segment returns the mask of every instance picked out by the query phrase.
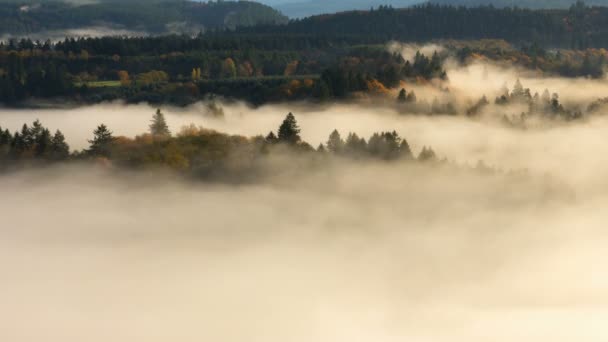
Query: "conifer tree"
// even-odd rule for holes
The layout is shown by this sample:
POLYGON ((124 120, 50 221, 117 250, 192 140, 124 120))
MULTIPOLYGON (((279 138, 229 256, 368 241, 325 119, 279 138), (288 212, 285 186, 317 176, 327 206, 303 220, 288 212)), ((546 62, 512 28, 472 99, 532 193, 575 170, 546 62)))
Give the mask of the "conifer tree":
POLYGON ((112 132, 104 124, 100 124, 94 131, 94 136, 93 140, 89 140, 90 146, 88 152, 90 155, 97 156, 103 156, 108 157, 110 153, 111 146, 115 139, 112 132))
POLYGON ((69 145, 66 143, 65 138, 61 131, 57 130, 51 140, 49 155, 49 158, 53 160, 66 160, 69 156, 69 145))
POLYGON ((327 142, 327 148, 330 152, 337 153, 341 153, 344 147, 344 142, 341 137, 339 132, 335 128, 334 131, 331 133, 327 142))
POLYGON ((45 128, 44 128, 40 131, 41 132, 37 134, 35 142, 35 156, 38 157, 42 157, 46 156, 49 151, 51 143, 51 135, 49 130, 45 128))
POLYGON ((401 103, 405 103, 407 100, 407 93, 405 89, 403 88, 402 88, 399 93, 397 100, 401 103))
POLYGON ((164 115, 159 108, 155 114, 152 119, 150 126, 149 126, 151 134, 156 137, 167 137, 171 135, 171 133, 166 122, 164 115))
POLYGON ((283 122, 280 126, 278 132, 278 138, 279 142, 291 144, 295 144, 300 142, 301 138, 299 134, 300 130, 297 124, 297 122, 293 114, 290 112, 286 117, 283 122))

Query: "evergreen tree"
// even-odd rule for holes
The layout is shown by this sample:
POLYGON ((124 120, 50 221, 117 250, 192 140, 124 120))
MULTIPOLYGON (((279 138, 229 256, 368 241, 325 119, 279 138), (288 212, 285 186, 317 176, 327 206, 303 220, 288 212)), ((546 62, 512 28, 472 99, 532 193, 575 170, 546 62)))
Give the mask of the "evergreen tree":
POLYGON ((410 103, 415 103, 417 100, 417 98, 414 92, 415 91, 410 91, 408 95, 407 96, 407 102, 410 103))
POLYGON ((421 161, 435 161, 437 158, 435 153, 431 147, 428 147, 424 146, 418 157, 418 160, 421 161))
POLYGON ((66 160, 69 156, 69 147, 65 140, 65 138, 61 131, 57 130, 51 140, 49 155, 50 159, 55 160, 66 160))
POLYGON ((164 115, 158 108, 153 118, 149 127, 152 135, 156 137, 167 137, 171 135, 170 131, 166 122, 164 115))
POLYGON ((278 138, 279 142, 282 142, 291 144, 295 144, 300 142, 301 138, 299 134, 300 130, 297 124, 297 122, 293 114, 290 112, 286 117, 283 122, 280 126, 278 132, 278 138))
POLYGON ((89 140, 90 145, 88 153, 93 156, 101 156, 108 157, 110 153, 111 145, 115 139, 112 132, 108 130, 107 126, 101 123, 94 131, 94 136, 93 140, 89 140))
POLYGON ((45 157, 49 151, 51 144, 51 135, 49 130, 45 128, 41 128, 43 129, 36 135, 35 148, 35 156, 38 157, 45 157))
POLYGON ((19 132, 15 132, 11 140, 10 151, 10 155, 13 159, 17 159, 20 158, 23 153, 27 149, 27 145, 23 137, 19 132))
POLYGON ((278 139, 274 133, 274 132, 271 131, 265 138, 265 141, 268 143, 273 144, 279 141, 278 140, 278 139))
POLYGON ((410 159, 413 158, 413 155, 410 147, 406 139, 404 137, 401 142, 400 149, 400 154, 402 158, 410 159))
POLYGON ((343 150, 344 146, 344 142, 341 137, 339 132, 335 128, 334 131, 331 133, 327 142, 327 148, 330 152, 337 153, 341 153, 343 150))
POLYGON ((403 87, 400 91, 397 99, 399 103, 405 103, 407 100, 407 93, 405 89, 403 87))

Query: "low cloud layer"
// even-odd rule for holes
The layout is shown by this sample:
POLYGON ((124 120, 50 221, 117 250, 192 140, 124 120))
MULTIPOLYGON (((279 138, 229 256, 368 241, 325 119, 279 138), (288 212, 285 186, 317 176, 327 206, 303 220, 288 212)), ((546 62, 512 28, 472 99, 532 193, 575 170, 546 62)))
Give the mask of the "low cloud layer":
POLYGON ((0 231, 0 267, 4 275, 0 293, 0 317, 5 324, 0 336, 10 341, 123 341, 210 340, 233 341, 473 341, 604 340, 608 279, 596 269, 605 252, 606 191, 582 192, 544 178, 481 174, 476 172, 409 164, 360 164, 340 163, 318 170, 305 170, 290 179, 245 186, 186 183, 161 175, 123 174, 76 166, 0 176, 2 220, 0 231))
POLYGON ((62 41, 67 38, 82 37, 89 37, 93 38, 98 37, 116 36, 137 37, 147 36, 149 34, 143 31, 130 30, 117 27, 95 26, 85 27, 61 30, 50 30, 39 32, 34 32, 27 34, 15 35, 5 34, 0 36, 0 41, 7 42, 11 39, 15 39, 28 38, 34 41, 38 40, 43 42, 47 40, 54 42, 62 41))

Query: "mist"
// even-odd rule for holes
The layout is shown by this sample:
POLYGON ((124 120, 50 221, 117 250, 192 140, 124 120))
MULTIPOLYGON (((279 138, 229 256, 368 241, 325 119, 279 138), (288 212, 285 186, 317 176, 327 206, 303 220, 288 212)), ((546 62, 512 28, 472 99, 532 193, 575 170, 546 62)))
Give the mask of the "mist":
POLYGON ((43 42, 49 40, 54 43, 65 40, 67 38, 87 38, 110 37, 140 37, 147 36, 150 34, 144 31, 131 30, 116 26, 116 27, 108 26, 88 26, 62 30, 48 30, 16 35, 8 34, 4 34, 0 36, 0 41, 7 42, 12 39, 28 38, 34 41, 39 41, 43 42))
POLYGON ((179 340, 264 341, 399 341, 405 339, 420 341, 502 341, 573 340, 604 341, 608 277, 598 273, 596 264, 605 255, 605 190, 580 191, 546 178, 534 176, 486 175, 472 171, 407 163, 375 164, 339 162, 320 170, 304 170, 288 180, 278 178, 264 183, 238 186, 186 182, 163 174, 139 174, 78 166, 62 167, 0 176, 2 220, 0 231, 0 265, 4 275, 0 293, 3 339, 14 341, 82 341, 179 340))

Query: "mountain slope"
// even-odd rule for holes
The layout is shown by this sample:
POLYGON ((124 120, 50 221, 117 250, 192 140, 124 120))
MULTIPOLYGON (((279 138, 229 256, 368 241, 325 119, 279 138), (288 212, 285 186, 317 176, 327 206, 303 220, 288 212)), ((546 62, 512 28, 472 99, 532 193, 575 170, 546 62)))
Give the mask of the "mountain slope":
POLYGON ((246 1, 197 2, 189 1, 146 1, 142 0, 120 1, 104 1, 92 4, 76 5, 63 2, 32 2, 26 6, 21 3, 13 3, 4 1, 0 6, 0 35, 20 35, 51 30, 62 30, 92 27, 118 28, 151 33, 186 32, 195 32, 219 28, 230 28, 260 24, 273 24, 286 23, 288 19, 273 8, 262 4, 246 1))
POLYGON ((397 9, 384 7, 370 11, 353 11, 334 14, 315 16, 293 21, 281 28, 256 26, 249 29, 243 29, 244 32, 280 32, 286 34, 297 34, 315 36, 334 36, 366 38, 371 42, 386 42, 392 40, 420 42, 437 39, 503 39, 513 43, 530 44, 535 43, 550 47, 567 47, 574 48, 597 47, 608 47, 608 7, 587 7, 583 5, 575 6, 569 9, 546 9, 540 10, 520 9, 503 9, 485 6, 472 8, 443 6, 427 4, 403 9, 397 9))

